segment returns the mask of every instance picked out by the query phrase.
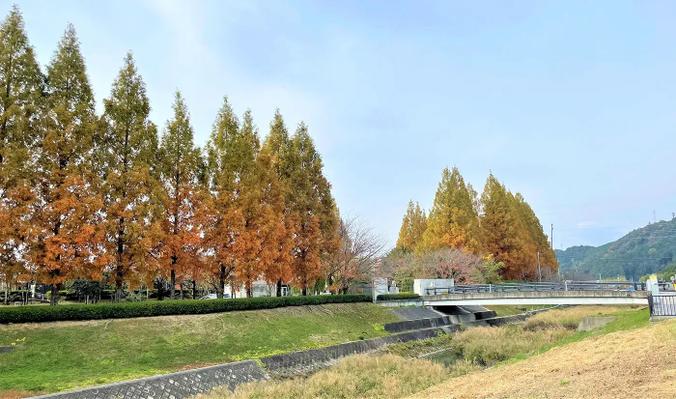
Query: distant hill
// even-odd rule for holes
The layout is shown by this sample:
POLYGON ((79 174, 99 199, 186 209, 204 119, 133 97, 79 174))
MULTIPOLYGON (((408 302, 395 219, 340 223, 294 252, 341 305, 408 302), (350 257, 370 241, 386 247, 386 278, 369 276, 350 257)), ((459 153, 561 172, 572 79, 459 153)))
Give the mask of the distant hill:
POLYGON ((630 280, 637 280, 643 275, 663 270, 664 266, 676 260, 676 219, 669 221, 660 221, 635 230, 617 240, 598 247, 588 246, 576 246, 563 250, 556 250, 556 255, 559 262, 561 273, 570 278, 598 278, 599 273, 603 279, 623 276, 630 280))

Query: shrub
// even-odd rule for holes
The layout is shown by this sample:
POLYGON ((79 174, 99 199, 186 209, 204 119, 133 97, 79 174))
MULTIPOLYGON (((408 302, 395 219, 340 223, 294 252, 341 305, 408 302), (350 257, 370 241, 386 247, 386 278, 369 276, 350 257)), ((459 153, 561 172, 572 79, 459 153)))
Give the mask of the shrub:
POLYGON ((381 294, 377 296, 377 300, 403 300, 414 299, 418 299, 421 297, 417 294, 413 293, 400 293, 396 294, 381 294))
POLYGON ((262 297, 254 298, 202 300, 181 300, 142 302, 131 302, 111 304, 100 304, 88 305, 82 304, 50 306, 28 306, 0 308, 0 324, 14 323, 104 319, 146 317, 150 316, 171 315, 202 314, 245 310, 268 309, 289 306, 297 306, 336 303, 371 302, 371 297, 364 295, 324 295, 319 296, 262 297))

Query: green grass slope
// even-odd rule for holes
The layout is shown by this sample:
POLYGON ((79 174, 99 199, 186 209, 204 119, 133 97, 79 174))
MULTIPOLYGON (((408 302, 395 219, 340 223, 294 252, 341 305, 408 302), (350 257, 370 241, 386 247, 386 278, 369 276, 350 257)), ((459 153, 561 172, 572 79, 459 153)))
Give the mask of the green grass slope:
POLYGON ((154 317, 150 318, 31 324, 0 325, 0 345, 13 345, 15 351, 0 354, 0 398, 11 392, 49 392, 175 371, 181 369, 265 356, 277 353, 299 350, 385 335, 382 325, 397 319, 388 309, 370 303, 321 305, 204 315, 154 317))

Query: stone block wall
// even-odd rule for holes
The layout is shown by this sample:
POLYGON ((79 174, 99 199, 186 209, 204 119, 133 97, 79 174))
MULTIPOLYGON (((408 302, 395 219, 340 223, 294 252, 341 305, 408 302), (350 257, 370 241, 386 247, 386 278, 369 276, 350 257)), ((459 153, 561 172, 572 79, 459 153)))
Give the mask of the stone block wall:
POLYGON ((42 399, 177 399, 184 398, 209 391, 217 386, 227 386, 231 389, 243 383, 267 379, 269 378, 257 363, 253 361, 243 361, 184 371, 134 380, 93 387, 80 390, 35 397, 42 399))
POLYGON ((343 357, 351 355, 371 352, 386 346, 392 344, 430 338, 446 333, 446 328, 454 328, 452 326, 441 328, 436 328, 406 332, 382 337, 359 341, 355 341, 323 348, 290 353, 271 356, 261 359, 268 372, 272 375, 281 377, 302 374, 315 370, 333 362, 343 357))

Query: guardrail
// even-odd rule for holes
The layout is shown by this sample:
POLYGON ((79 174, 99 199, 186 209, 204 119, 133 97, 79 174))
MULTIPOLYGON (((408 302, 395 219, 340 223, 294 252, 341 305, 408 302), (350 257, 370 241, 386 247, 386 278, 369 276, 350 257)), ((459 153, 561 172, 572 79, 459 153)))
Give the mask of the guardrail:
POLYGON ((676 292, 664 292, 666 293, 652 294, 652 293, 648 295, 648 300, 650 311, 651 316, 666 317, 676 317, 676 292))
MULTIPOLYGON (((600 291, 625 292, 646 291, 646 284, 639 282, 598 282, 576 281, 564 281, 562 282, 515 283, 489 284, 456 285, 452 287, 438 288, 427 288, 424 293, 428 296, 433 296, 445 294, 508 292, 536 292, 559 291, 600 291)), ((661 289, 667 290, 670 289, 671 283, 659 283, 661 289)))

